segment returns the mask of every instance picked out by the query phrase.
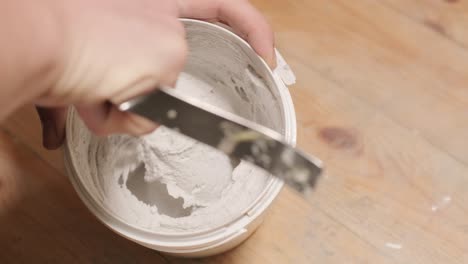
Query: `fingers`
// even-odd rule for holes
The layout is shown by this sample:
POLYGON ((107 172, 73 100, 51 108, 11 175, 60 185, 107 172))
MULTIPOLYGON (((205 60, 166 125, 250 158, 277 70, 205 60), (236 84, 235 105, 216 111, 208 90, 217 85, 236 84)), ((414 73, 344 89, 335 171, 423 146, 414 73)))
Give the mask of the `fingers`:
POLYGON ((113 65, 111 70, 105 72, 101 81, 95 83, 95 89, 101 93, 97 95, 91 92, 89 96, 83 95, 83 103, 79 102, 76 105, 78 112, 85 123, 92 132, 99 136, 103 136, 113 134, 119 134, 144 135, 156 129, 157 125, 143 118, 130 113, 121 112, 114 106, 109 103, 107 104, 101 102, 106 99, 116 105, 136 96, 147 93, 153 90, 159 85, 173 85, 176 81, 179 73, 182 69, 184 65, 187 52, 184 36, 177 32, 171 31, 162 37, 167 39, 152 39, 152 45, 148 44, 142 44, 143 47, 136 53, 132 52, 121 61, 119 60, 113 65))
MULTIPOLYGON (((185 39, 183 26, 176 18, 159 19, 165 21, 149 27, 136 35, 133 40, 126 40, 127 35, 117 37, 123 47, 116 52, 122 54, 117 58, 109 58, 109 63, 114 63, 102 76, 101 80, 96 87, 99 91, 103 91, 102 98, 110 99, 113 103, 117 104, 136 96, 150 91, 159 85, 166 85, 174 83, 184 66, 187 54, 187 45, 185 39), (157 30, 160 34, 154 35, 157 30), (142 43, 133 43, 136 40, 142 43), (168 26, 163 30, 162 26, 168 26)), ((114 57, 114 53, 109 53, 105 55, 114 57)), ((101 58, 104 52, 100 49, 101 58)), ((92 98, 88 98, 89 103, 92 98)))
POLYGON ((126 133, 136 135, 145 134, 155 129, 156 125, 144 119, 128 113, 123 113, 105 102, 110 102, 115 105, 134 97, 151 91, 160 85, 173 85, 184 66, 187 52, 184 27, 178 18, 176 2, 170 0, 164 1, 143 0, 130 2, 126 0, 116 1, 74 1, 74 8, 67 6, 70 11, 66 16, 68 24, 64 51, 58 80, 35 102, 44 106, 74 105, 85 123, 93 132, 101 136, 118 133, 126 133))
POLYGON ((178 6, 174 0, 140 0, 136 1, 120 0, 104 0, 102 1, 74 1, 65 7, 64 51, 61 55, 59 75, 53 86, 48 89, 37 101, 42 105, 73 104, 96 104, 109 100, 115 103, 146 92, 158 85, 172 82, 184 66, 187 50, 184 27, 178 19, 178 6))
POLYGON ((133 114, 119 111, 116 107, 110 104, 94 104, 96 105, 77 106, 76 109, 84 122, 93 133, 99 136, 104 136, 112 134, 129 134, 137 136, 146 134, 154 131, 157 127, 157 125, 148 120, 133 114))
MULTIPOLYGON (((93 133, 99 136, 103 136, 113 134, 129 134, 137 136, 149 133, 156 129, 157 125, 148 120, 130 113, 121 112, 117 109, 109 104, 99 104, 97 105, 85 106, 77 107, 77 110, 84 122, 93 133)), ((40 119, 42 127, 43 146, 47 149, 52 150, 57 149, 63 144, 65 137, 65 128, 67 108, 47 108, 38 106, 36 109, 40 119)))
POLYGON ((180 17, 200 19, 210 21, 221 21, 226 23, 234 29, 236 33, 248 41, 252 47, 268 64, 272 68, 276 67, 276 57, 274 49, 274 35, 272 30, 268 23, 261 13, 256 9, 246 0, 240 0, 236 1, 228 0, 178 0, 180 11, 180 17))
POLYGON ((36 107, 36 110, 39 116, 41 122, 42 128, 42 142, 44 147, 51 150, 59 148, 62 144, 65 138, 65 125, 67 109, 66 107, 58 108, 52 108, 36 107))

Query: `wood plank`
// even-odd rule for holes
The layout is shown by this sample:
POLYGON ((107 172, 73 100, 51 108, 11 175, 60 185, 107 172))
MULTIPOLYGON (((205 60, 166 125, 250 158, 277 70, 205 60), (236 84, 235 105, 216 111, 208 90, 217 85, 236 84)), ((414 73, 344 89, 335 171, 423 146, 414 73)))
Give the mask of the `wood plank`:
POLYGON ((50 165, 61 173, 65 172, 63 161, 62 150, 58 150, 50 151, 43 148, 42 143, 42 137, 40 121, 33 105, 27 105, 19 109, 4 122, 2 126, 12 137, 26 145, 36 154, 50 165))
POLYGON ((340 87, 312 74, 294 60, 290 60, 298 75, 300 82, 294 89, 294 97, 299 114, 300 130, 300 145, 324 158, 328 177, 322 182, 311 203, 317 203, 320 208, 379 250, 387 253, 400 263, 405 263, 410 260, 414 263, 463 263, 468 260, 466 243, 468 236, 466 231, 467 207, 468 196, 464 190, 468 189, 467 167, 432 145, 419 135, 389 119, 377 109, 366 107, 365 103, 351 96, 340 87), (396 244, 402 246, 402 250, 396 250, 387 246, 396 244), (323 133, 331 128, 336 130, 331 136, 323 133), (310 98, 321 98, 311 104, 310 98), (451 201, 443 202, 445 198, 451 201), (433 248, 441 249, 436 252, 433 248))
POLYGON ((468 30, 466 26, 468 23, 468 4, 466 1, 450 0, 415 0, 411 1, 397 0, 380 0, 381 2, 386 4, 390 7, 410 18, 431 29, 442 36, 453 41, 464 48, 468 48, 468 30))
POLYGON ((262 226, 244 243, 239 247, 227 253, 200 261, 190 260, 170 259, 171 263, 309 263, 313 260, 319 263, 392 263, 386 256, 377 251, 370 245, 337 221, 324 213, 321 209, 314 205, 306 202, 290 189, 286 188, 282 192, 270 210, 269 214, 262 226))
POLYGON ((65 176, 59 173, 21 144, 14 143, 12 138, 4 132, 0 130, 0 263, 117 263, 146 263, 150 260, 154 263, 166 263, 165 259, 154 251, 144 248, 117 235, 106 228, 95 219, 80 201, 65 176))
POLYGON ((378 1, 371 0, 355 1, 290 1, 273 5, 267 0, 257 0, 259 8, 267 10, 277 34, 277 44, 284 52, 288 58, 302 58, 309 69, 334 82, 354 96, 362 98, 365 103, 385 111, 391 119, 410 129, 418 131, 433 144, 466 163, 468 159, 468 141, 462 140, 468 132, 468 123, 461 121, 466 119, 468 92, 466 85, 468 81, 468 52, 451 41, 397 12, 378 1), (290 17, 284 14, 295 14, 290 17))

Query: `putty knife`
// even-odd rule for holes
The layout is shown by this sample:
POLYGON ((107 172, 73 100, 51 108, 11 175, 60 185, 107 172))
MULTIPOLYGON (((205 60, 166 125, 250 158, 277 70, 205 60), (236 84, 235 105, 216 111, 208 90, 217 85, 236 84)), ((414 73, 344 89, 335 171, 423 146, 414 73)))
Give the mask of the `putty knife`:
POLYGON ((280 134, 268 128, 219 108, 205 103, 197 99, 180 93, 175 89, 162 87, 151 93, 141 96, 118 105, 119 110, 137 114, 217 149, 228 155, 231 159, 247 161, 265 170, 284 181, 288 185, 303 194, 313 189, 321 172, 321 161, 301 151, 286 143, 280 134))

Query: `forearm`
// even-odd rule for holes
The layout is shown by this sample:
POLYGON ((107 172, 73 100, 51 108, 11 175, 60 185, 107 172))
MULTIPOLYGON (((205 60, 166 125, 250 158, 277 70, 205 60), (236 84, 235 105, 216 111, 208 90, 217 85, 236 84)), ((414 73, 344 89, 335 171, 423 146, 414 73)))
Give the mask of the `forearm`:
POLYGON ((32 101, 44 92, 53 82, 60 51, 60 33, 58 19, 54 0, 37 1, 31 0, 0 0, 0 101, 2 108, 0 112, 0 123, 13 111, 25 103, 32 101))

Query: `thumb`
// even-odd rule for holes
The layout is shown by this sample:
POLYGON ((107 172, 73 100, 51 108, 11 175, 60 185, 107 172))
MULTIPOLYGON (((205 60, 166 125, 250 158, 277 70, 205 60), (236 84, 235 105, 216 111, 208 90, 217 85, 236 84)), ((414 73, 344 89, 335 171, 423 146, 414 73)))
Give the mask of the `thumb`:
POLYGON ((67 111, 67 107, 48 108, 44 107, 36 106, 36 110, 39 116, 41 122, 42 128, 42 142, 43 146, 47 149, 52 150, 59 148, 62 144, 65 138, 65 124, 67 111))

